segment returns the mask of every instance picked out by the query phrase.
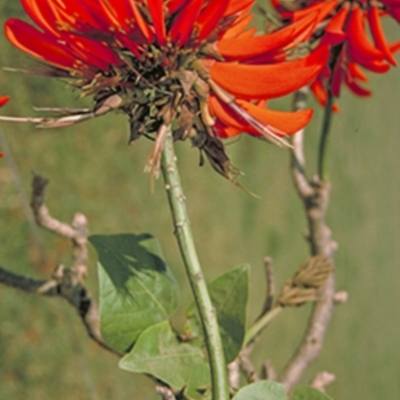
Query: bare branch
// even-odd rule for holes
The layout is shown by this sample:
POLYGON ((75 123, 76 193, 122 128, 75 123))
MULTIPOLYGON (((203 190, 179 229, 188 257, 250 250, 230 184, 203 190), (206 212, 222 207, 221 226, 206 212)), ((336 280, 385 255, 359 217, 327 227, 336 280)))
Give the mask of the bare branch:
POLYGON ((25 276, 19 275, 0 267, 0 283, 6 286, 21 290, 25 292, 37 294, 52 297, 63 297, 75 308, 82 319, 82 321, 90 337, 102 347, 116 354, 119 354, 106 345, 102 339, 99 328, 99 314, 97 305, 92 299, 87 289, 81 284, 72 284, 71 277, 71 271, 61 266, 56 270, 53 278, 47 280, 33 279, 25 276))
MULTIPOLYGON (((319 180, 316 178, 311 181, 307 179, 305 172, 304 156, 302 146, 302 133, 296 133, 293 143, 294 148, 291 152, 291 169, 294 184, 303 203, 309 230, 307 238, 309 243, 311 256, 320 255, 332 261, 333 254, 337 247, 336 243, 331 239, 331 232, 326 223, 326 214, 329 202, 330 184, 319 180)), ((321 351, 326 331, 332 315, 334 304, 335 287, 333 274, 331 274, 326 283, 319 291, 318 297, 312 312, 303 338, 295 352, 278 377, 278 381, 283 383, 287 392, 291 391, 301 378, 307 368, 317 357, 321 351)), ((303 91, 297 93, 295 99, 295 110, 303 108, 301 98, 305 95, 303 91)))
POLYGON ((64 298, 76 309, 82 320, 90 337, 102 347, 114 353, 119 354, 106 345, 101 337, 99 325, 99 311, 97 305, 84 285, 84 278, 87 274, 87 262, 88 258, 87 245, 88 230, 86 217, 82 214, 76 214, 71 225, 59 221, 51 216, 44 202, 45 196, 45 189, 48 183, 47 179, 38 175, 34 175, 32 183, 31 207, 38 225, 72 241, 73 260, 71 267, 67 268, 61 266, 57 267, 51 278, 47 280, 38 280, 16 274, 0 267, 0 283, 13 288, 46 296, 59 296, 64 298))
POLYGON ((31 293, 40 293, 41 289, 47 286, 46 293, 42 294, 51 295, 55 295, 54 285, 48 285, 48 281, 44 280, 38 280, 19 275, 0 267, 0 283, 10 287, 31 293))
POLYGON ((327 386, 336 380, 336 379, 335 375, 325 371, 320 372, 316 373, 311 382, 310 385, 311 386, 318 390, 322 392, 325 392, 325 387, 327 386))
POLYGON ((241 370, 243 371, 246 377, 248 383, 251 383, 259 380, 259 378, 255 369, 249 358, 249 356, 252 350, 251 345, 250 347, 246 347, 240 352, 239 357, 239 361, 241 370))

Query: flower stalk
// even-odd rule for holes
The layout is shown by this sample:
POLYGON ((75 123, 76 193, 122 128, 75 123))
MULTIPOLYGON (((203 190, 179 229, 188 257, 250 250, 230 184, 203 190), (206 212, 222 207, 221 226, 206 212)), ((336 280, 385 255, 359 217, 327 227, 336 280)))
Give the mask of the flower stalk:
POLYGON ((161 168, 175 229, 175 233, 188 278, 190 283, 196 306, 201 322, 210 364, 211 374, 212 396, 213 400, 229 400, 229 391, 227 381, 227 374, 221 338, 215 309, 212 304, 202 269, 197 254, 195 247, 179 173, 175 155, 171 127, 168 126, 163 147, 161 159, 161 168))

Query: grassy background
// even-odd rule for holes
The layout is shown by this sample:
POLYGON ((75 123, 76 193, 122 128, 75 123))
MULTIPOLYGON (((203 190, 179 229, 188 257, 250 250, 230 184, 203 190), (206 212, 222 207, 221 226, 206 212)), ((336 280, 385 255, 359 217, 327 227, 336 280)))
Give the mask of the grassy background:
MULTIPOLYGON (((336 374, 338 380, 328 388, 335 400, 356 399, 370 400, 400 398, 399 364, 398 359, 400 345, 398 316, 400 272, 399 152, 400 146, 400 69, 395 69, 386 74, 372 76, 374 96, 366 101, 344 92, 340 103, 342 111, 335 117, 330 140, 330 168, 333 185, 331 205, 328 218, 339 246, 336 256, 337 287, 350 293, 349 303, 336 309, 321 356, 307 378, 315 371, 324 369, 336 374)), ((152 232, 160 239, 167 261, 182 284, 181 309, 176 319, 178 325, 182 319, 182 311, 190 296, 177 252, 165 197, 160 181, 151 194, 149 176, 141 173, 151 144, 144 139, 129 148, 126 117, 119 115, 111 115, 73 128, 39 131, 28 125, 0 124, 18 168, 18 177, 14 176, 3 159, 0 163, 0 264, 16 272, 38 277, 50 275, 55 265, 69 262, 69 243, 46 232, 34 233, 28 222, 18 184, 22 185, 28 197, 32 170, 49 177, 48 204, 52 213, 62 220, 70 221, 75 212, 82 211, 89 217, 91 233, 152 232)), ((206 275, 210 279, 245 261, 252 265, 249 321, 259 312, 265 291, 262 261, 267 254, 274 259, 278 284, 282 284, 307 255, 307 247, 302 237, 305 226, 301 205, 293 189, 288 171, 288 153, 244 136, 240 141, 227 147, 234 163, 244 171, 243 184, 260 195, 262 200, 252 198, 215 174, 209 166, 198 168, 198 152, 186 143, 178 144, 179 158, 196 240, 206 275)), ((156 399, 152 385, 147 378, 132 375, 117 368, 117 359, 101 350, 89 340, 74 311, 63 301, 32 296, 0 286, 0 398, 17 400, 78 399, 156 399)), ((1 111, 3 115, 35 115, 32 106, 73 106, 86 104, 60 82, 2 72, 0 92, 13 95, 12 102, 1 111)), ((263 336, 263 344, 253 358, 257 366, 269 357, 279 371, 301 337, 309 307, 286 311, 263 336)), ((310 173, 314 170, 318 128, 322 122, 319 108, 307 133, 307 150, 310 173)), ((25 66, 27 59, 1 39, 0 64, 6 66, 25 66)), ((10 15, 19 15, 21 10, 18 2, 3 2, 0 6, 1 23, 10 15)), ((92 253, 88 286, 96 293, 95 257, 92 253)), ((280 101, 275 107, 289 107, 289 101, 280 101)))

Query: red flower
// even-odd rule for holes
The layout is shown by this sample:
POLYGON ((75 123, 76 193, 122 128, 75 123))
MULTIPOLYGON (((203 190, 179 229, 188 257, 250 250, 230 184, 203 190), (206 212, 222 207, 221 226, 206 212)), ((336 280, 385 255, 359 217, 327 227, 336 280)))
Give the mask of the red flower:
POLYGON ((56 121, 45 121, 43 125, 52 126, 68 125, 117 108, 129 115, 132 128, 132 141, 142 134, 157 132, 164 123, 172 123, 176 137, 199 136, 227 138, 245 132, 281 144, 280 136, 292 134, 306 125, 312 116, 311 110, 294 113, 273 111, 265 109, 265 100, 288 94, 313 81, 320 72, 328 57, 328 48, 320 48, 303 58, 286 62, 286 54, 300 42, 309 38, 315 25, 315 15, 307 16, 288 27, 268 35, 255 36, 255 28, 247 28, 252 18, 250 10, 255 0, 122 0, 116 1, 96 0, 21 0, 23 7, 37 27, 18 19, 9 19, 5 25, 5 33, 10 42, 21 50, 51 65, 46 71, 52 75, 72 78, 85 95, 93 94, 95 101, 93 114, 67 116, 56 121))
POLYGON ((360 96, 368 96, 372 93, 359 83, 369 81, 362 68, 377 73, 383 73, 389 70, 391 65, 397 65, 393 55, 398 48, 398 43, 391 45, 386 40, 380 19, 382 15, 389 14, 400 22, 400 0, 355 0, 295 1, 295 9, 288 11, 280 0, 273 0, 275 5, 284 18, 288 18, 294 22, 310 13, 319 12, 317 25, 314 34, 314 38, 321 38, 320 44, 331 46, 331 61, 321 72, 310 87, 319 101, 325 106, 329 91, 334 96, 339 98, 341 85, 344 83, 351 91, 360 96), (372 37, 372 42, 369 37, 369 32, 372 37))

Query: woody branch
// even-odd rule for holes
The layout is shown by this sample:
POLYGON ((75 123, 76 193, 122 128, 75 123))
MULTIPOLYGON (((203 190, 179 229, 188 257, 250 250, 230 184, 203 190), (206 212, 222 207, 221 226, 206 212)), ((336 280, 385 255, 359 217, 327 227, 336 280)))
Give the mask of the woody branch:
POLYGON ((54 233, 71 240, 73 261, 71 267, 58 266, 49 280, 34 279, 11 272, 0 266, 0 281, 3 285, 31 293, 54 297, 64 297, 77 311, 90 337, 102 347, 114 353, 116 352, 107 346, 101 337, 99 325, 99 314, 98 307, 84 284, 84 278, 87 274, 87 242, 88 230, 86 217, 78 212, 75 216, 71 225, 62 222, 51 216, 47 207, 44 202, 45 198, 45 189, 49 181, 41 176, 35 175, 32 182, 32 190, 31 207, 38 225, 54 233))
MULTIPOLYGON (((337 246, 332 239, 331 232, 326 222, 326 215, 328 208, 331 184, 316 178, 310 181, 306 175, 303 148, 303 131, 299 131, 293 138, 293 149, 291 153, 291 169, 294 185, 303 203, 308 226, 307 238, 310 248, 311 255, 321 255, 333 262, 333 254, 337 246)), ((333 273, 331 274, 326 283, 320 290, 311 314, 302 340, 292 356, 278 377, 278 381, 284 384, 286 390, 290 392, 298 382, 312 362, 316 359, 322 348, 325 336, 333 311, 335 300, 335 286, 333 273)), ((296 93, 294 103, 294 109, 299 110, 304 108, 307 95, 307 88, 303 88, 296 93)))

